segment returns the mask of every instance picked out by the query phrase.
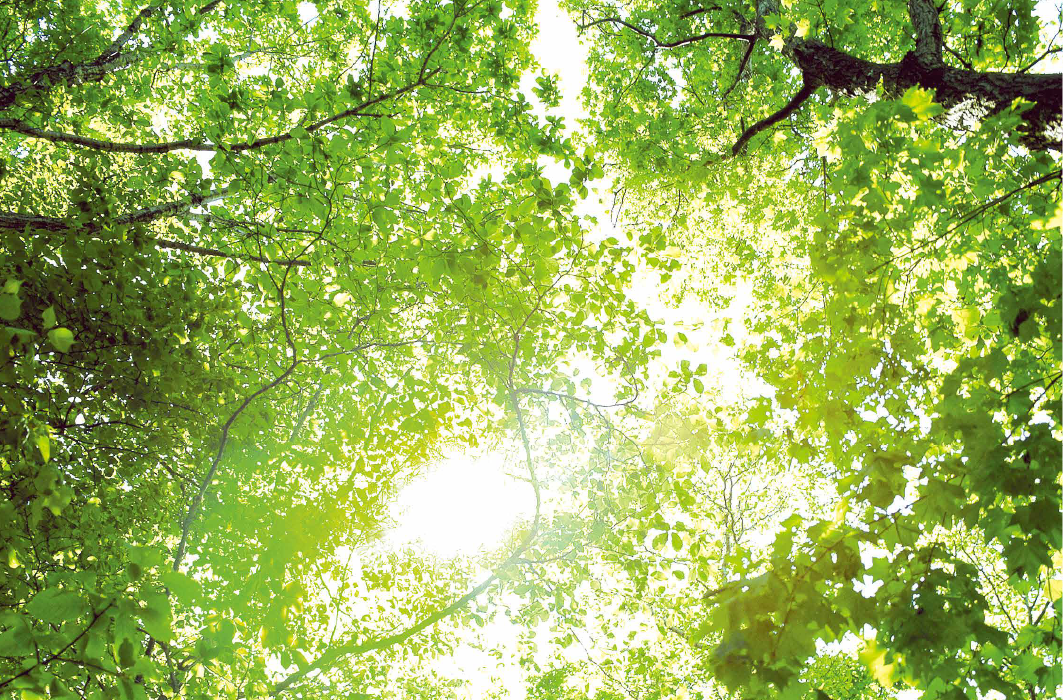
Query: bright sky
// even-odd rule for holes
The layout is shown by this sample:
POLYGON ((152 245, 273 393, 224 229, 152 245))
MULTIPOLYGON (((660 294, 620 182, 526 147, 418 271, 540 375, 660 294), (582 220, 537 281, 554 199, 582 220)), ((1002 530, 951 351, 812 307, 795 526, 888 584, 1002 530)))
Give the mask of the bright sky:
POLYGON ((486 452, 482 454, 469 453, 448 455, 402 491, 392 509, 397 526, 386 534, 386 541, 394 545, 413 544, 440 557, 449 558, 464 554, 476 554, 483 548, 494 549, 517 521, 533 514, 534 503, 528 484, 509 476, 502 459, 497 453, 486 452))

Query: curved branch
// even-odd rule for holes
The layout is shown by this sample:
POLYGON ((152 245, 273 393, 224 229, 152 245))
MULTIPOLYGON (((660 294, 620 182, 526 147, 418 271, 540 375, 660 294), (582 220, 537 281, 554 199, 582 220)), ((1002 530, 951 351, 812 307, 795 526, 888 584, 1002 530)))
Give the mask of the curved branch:
MULTIPOLYGON (((181 526, 181 537, 173 560, 173 570, 178 572, 187 550, 187 543, 192 524, 194 523, 203 499, 212 482, 223 457, 232 425, 241 414, 255 399, 287 381, 292 374, 304 361, 299 355, 288 325, 285 292, 286 285, 293 270, 293 266, 287 266, 277 288, 280 310, 280 318, 292 363, 285 371, 247 396, 233 412, 221 427, 218 447, 207 473, 201 482, 198 491, 194 496, 181 526)), ((308 242, 298 255, 305 254, 318 240, 308 242)))
POLYGON ((227 445, 230 431, 233 424, 246 408, 258 397, 286 381, 300 364, 300 360, 296 357, 285 371, 244 398, 222 426, 219 444, 207 473, 199 484, 199 489, 193 497, 181 526, 181 536, 175 553, 172 567, 174 571, 178 571, 187 551, 187 544, 192 525, 196 519, 200 505, 216 474, 227 445))
POLYGON ((729 95, 738 85, 742 80, 748 65, 756 44, 755 38, 748 41, 748 46, 739 64, 735 79, 731 86, 723 93, 720 99, 725 100, 729 95))
POLYGON ((166 239, 157 239, 154 244, 161 249, 169 249, 182 251, 210 257, 219 257, 237 260, 249 260, 257 262, 287 266, 295 266, 308 267, 311 263, 306 260, 298 259, 284 260, 270 259, 265 257, 252 255, 241 256, 210 248, 193 245, 166 239))
MULTIPOLYGON (((212 144, 201 139, 188 139, 152 144, 145 144, 111 141, 61 132, 39 129, 17 119, 0 119, 0 128, 56 143, 64 143, 106 152, 138 154, 161 154, 181 150, 208 152, 224 151, 239 153, 285 142, 297 138, 294 133, 297 128, 275 136, 259 138, 251 142, 233 142, 226 144, 212 144)), ((424 86, 426 78, 436 74, 436 70, 410 84, 313 123, 303 128, 308 135, 333 123, 351 117, 378 117, 382 115, 363 113, 363 110, 424 86)))
POLYGON ((708 32, 672 41, 664 41, 658 38, 655 34, 648 31, 617 17, 606 17, 576 26, 581 30, 607 23, 611 23, 625 27, 650 40, 659 48, 673 48, 693 43, 710 38, 723 38, 741 40, 751 42, 756 38, 756 34, 751 34, 720 32, 708 32))
MULTIPOLYGON (((125 225, 137 223, 147 223, 154 220, 182 214, 193 208, 219 200, 230 194, 229 186, 206 193, 192 195, 186 198, 149 207, 111 219, 109 225, 125 225)), ((59 232, 70 230, 76 228, 86 232, 98 231, 103 228, 103 224, 94 222, 82 223, 71 222, 62 218, 39 215, 0 211, 0 229, 5 229, 21 231, 27 227, 59 232)))
MULTIPOLYGON (((136 16, 127 27, 108 47, 95 61, 95 63, 104 63, 117 57, 124 46, 138 34, 144 21, 164 6, 166 2, 160 2, 144 7, 136 16)), ((218 1, 210 4, 217 5, 218 1)))
POLYGON ((806 81, 798 92, 779 110, 749 127, 742 133, 731 149, 731 155, 735 156, 742 152, 750 139, 760 132, 787 118, 801 107, 803 103, 813 95, 818 86, 814 83, 806 81))
POLYGON ((102 608, 98 611, 94 611, 93 618, 86 627, 58 651, 53 654, 47 659, 42 659, 38 655, 36 664, 27 667, 15 675, 4 680, 0 681, 0 689, 4 688, 20 678, 31 673, 39 667, 46 666, 54 661, 59 660, 62 655, 77 644, 96 624, 99 620, 110 608, 114 606, 115 601, 111 600, 102 608))
POLYGON ((573 402, 583 404, 596 409, 604 409, 625 407, 632 404, 638 400, 638 394, 628 399, 610 404, 600 404, 587 399, 563 393, 529 387, 519 387, 513 390, 520 394, 525 394, 545 396, 573 402))

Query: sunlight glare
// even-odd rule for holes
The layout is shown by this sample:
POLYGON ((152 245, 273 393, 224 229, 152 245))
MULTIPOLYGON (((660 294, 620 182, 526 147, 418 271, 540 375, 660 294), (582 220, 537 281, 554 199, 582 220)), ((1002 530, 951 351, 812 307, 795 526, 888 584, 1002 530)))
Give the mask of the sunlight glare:
POLYGON ((510 530, 519 520, 530 516, 533 508, 532 492, 528 484, 508 475, 501 456, 491 453, 483 455, 456 455, 444 460, 421 477, 416 479, 399 493, 393 513, 396 525, 385 537, 392 546, 415 545, 434 555, 446 558, 472 554, 499 545, 510 530))

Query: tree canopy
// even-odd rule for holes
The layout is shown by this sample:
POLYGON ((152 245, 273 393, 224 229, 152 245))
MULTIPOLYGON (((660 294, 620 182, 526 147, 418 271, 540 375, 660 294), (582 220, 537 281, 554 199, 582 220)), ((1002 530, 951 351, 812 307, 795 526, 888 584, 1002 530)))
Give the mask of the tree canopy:
POLYGON ((771 0, 721 3, 567 0, 564 6, 587 48, 586 120, 562 113, 560 83, 532 54, 537 5, 523 0, 252 2, 245 0, 108 1, 0 5, 0 435, 0 694, 26 698, 469 698, 468 685, 439 671, 455 649, 483 648, 518 675, 524 698, 893 698, 906 687, 926 698, 1052 698, 1060 693, 1061 548, 1061 117, 1058 18, 1046 22, 1033 4, 970 0, 771 0), (476 448, 507 457, 535 504, 497 551, 449 559, 386 543, 395 494, 443 455, 476 448), (516 648, 495 644, 497 624, 517 630, 516 648), (593 188, 611 187, 613 205, 595 213, 593 188))

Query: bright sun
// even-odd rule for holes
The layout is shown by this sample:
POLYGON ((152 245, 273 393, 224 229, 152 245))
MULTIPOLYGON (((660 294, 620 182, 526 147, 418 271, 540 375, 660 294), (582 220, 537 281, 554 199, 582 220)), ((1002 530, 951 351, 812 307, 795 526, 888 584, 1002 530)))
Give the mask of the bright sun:
POLYGON ((444 459, 401 491, 394 505, 393 516, 397 524, 385 537, 395 547, 411 544, 438 556, 449 558, 460 555, 474 554, 481 550, 497 546, 512 526, 532 513, 533 503, 529 485, 507 475, 501 456, 496 453, 481 454, 457 454, 444 459))

